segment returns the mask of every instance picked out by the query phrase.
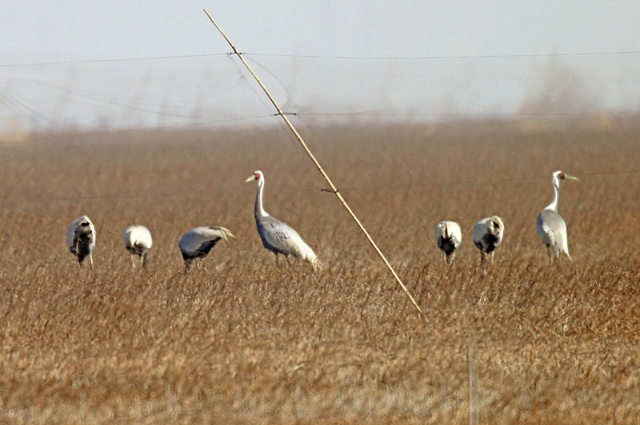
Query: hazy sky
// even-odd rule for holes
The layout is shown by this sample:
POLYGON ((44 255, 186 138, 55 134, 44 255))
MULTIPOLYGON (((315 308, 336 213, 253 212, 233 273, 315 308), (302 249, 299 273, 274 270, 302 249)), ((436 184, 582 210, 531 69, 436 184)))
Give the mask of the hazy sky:
POLYGON ((634 0, 595 1, 591 0, 481 1, 441 0, 437 1, 319 0, 302 0, 279 2, 248 0, 198 2, 181 0, 89 1, 65 0, 2 0, 0 10, 0 64, 201 54, 228 50, 202 12, 205 7, 241 50, 258 53, 334 56, 394 57, 421 56, 496 55, 636 51, 640 50, 640 3, 634 0))
MULTIPOLYGON (((19 86, 12 85, 27 68, 15 68, 8 65, 196 55, 228 52, 229 48, 201 10, 205 7, 242 52, 260 54, 371 58, 455 57, 640 52, 640 3, 636 0, 598 1, 589 0, 483 1, 438 0, 429 1, 328 0, 277 2, 259 0, 208 1, 202 2, 178 0, 93 1, 61 0, 0 0, 0 90, 19 86)), ((616 90, 628 92, 629 76, 624 76, 625 86, 616 90)), ((25 102, 36 102, 27 97, 25 102)))

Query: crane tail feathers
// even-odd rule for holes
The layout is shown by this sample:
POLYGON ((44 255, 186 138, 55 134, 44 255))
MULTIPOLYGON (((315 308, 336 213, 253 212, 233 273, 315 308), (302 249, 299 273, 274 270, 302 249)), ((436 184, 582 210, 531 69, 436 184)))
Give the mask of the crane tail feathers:
POLYGON ((325 267, 324 266, 320 260, 315 256, 314 257, 309 259, 309 261, 315 271, 319 271, 323 269, 325 267))

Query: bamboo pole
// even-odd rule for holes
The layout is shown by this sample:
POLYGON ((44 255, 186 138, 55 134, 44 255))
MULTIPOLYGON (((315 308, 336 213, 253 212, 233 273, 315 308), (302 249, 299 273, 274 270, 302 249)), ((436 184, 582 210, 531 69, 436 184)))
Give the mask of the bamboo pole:
POLYGON ((424 313, 385 256, 379 248, 364 226, 352 210, 335 185, 311 151, 302 137, 295 128, 261 80, 227 36, 211 16, 207 10, 203 9, 209 19, 230 46, 235 54, 251 74, 260 86, 275 108, 278 114, 285 122, 321 174, 339 201, 347 211, 351 217, 356 223, 378 255, 382 260, 397 282, 401 287, 417 310, 421 317, 425 319, 424 313))

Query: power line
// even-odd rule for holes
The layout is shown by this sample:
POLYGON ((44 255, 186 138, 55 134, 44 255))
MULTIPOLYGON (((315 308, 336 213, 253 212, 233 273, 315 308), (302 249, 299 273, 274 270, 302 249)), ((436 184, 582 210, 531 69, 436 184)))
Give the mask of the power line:
MULTIPOLYGON (((549 57, 569 57, 594 56, 639 55, 640 51, 601 51, 599 52, 577 52, 555 53, 537 53, 478 55, 450 55, 418 56, 349 56, 284 54, 270 53, 248 52, 242 54, 247 56, 266 57, 298 58, 307 59, 348 60, 430 60, 465 59, 522 58, 549 57)), ((62 65, 120 62, 150 61, 228 56, 231 53, 211 53, 209 54, 172 55, 160 56, 148 56, 120 58, 94 59, 38 62, 7 64, 0 64, 0 68, 62 65)))
POLYGON ((83 60, 54 61, 42 62, 7 64, 0 64, 0 68, 10 68, 38 66, 72 65, 77 64, 107 63, 120 62, 151 61, 175 59, 201 58, 204 57, 213 57, 228 56, 228 53, 222 53, 218 54, 202 54, 182 55, 160 56, 146 57, 124 58, 93 59, 83 60))
POLYGON ((505 54, 483 55, 445 55, 423 56, 401 56, 395 57, 391 56, 383 57, 351 56, 298 55, 278 54, 250 53, 243 53, 249 56, 276 57, 298 58, 319 59, 334 59, 357 60, 434 60, 461 59, 477 59, 510 58, 524 58, 547 57, 568 57, 591 56, 635 55, 640 53, 640 51, 602 51, 600 52, 575 52, 559 53, 505 54))

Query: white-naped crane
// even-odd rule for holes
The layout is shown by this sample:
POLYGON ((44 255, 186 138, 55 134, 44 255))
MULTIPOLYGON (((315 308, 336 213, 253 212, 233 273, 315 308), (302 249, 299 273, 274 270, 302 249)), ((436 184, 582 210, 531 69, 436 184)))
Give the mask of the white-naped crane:
POLYGON ((71 222, 67 232, 67 246, 70 252, 76 257, 78 266, 80 269, 85 258, 89 258, 91 270, 93 267, 93 260, 92 255, 96 242, 96 233, 95 228, 88 216, 84 215, 71 222))
POLYGON ((436 225, 434 234, 437 247, 443 252, 443 258, 446 263, 452 263, 455 257, 455 253, 462 241, 462 234, 460 226, 458 223, 451 221, 442 221, 436 225))
POLYGON ((201 259, 207 256, 220 240, 228 240, 229 237, 234 238, 235 236, 226 228, 218 226, 203 226, 191 229, 181 238, 178 245, 183 257, 186 271, 190 268, 192 262, 197 259, 201 259))
POLYGON ((552 182, 554 193, 552 202, 541 211, 537 218, 536 223, 537 231, 547 249, 550 261, 552 262, 559 257, 561 253, 565 253, 571 262, 573 260, 569 254, 568 243, 567 228, 564 220, 558 212, 559 193, 560 181, 565 179, 578 181, 578 178, 567 174, 561 171, 555 171, 552 175, 552 182))
POLYGON ((148 228, 142 225, 133 225, 126 228, 122 236, 122 240, 125 247, 131 256, 132 267, 135 268, 135 257, 138 255, 142 268, 145 268, 147 263, 147 257, 148 253, 152 247, 153 243, 151 234, 148 228))
POLYGON ((491 264, 493 263, 494 252, 501 243, 504 235, 504 224, 502 220, 499 216, 495 215, 494 216, 483 218, 475 224, 473 231, 473 237, 474 245, 481 251, 481 260, 484 261, 489 255, 491 264))
POLYGON ((292 227, 270 216, 263 208, 263 194, 265 182, 264 172, 258 170, 245 180, 245 182, 257 181, 258 186, 257 190, 254 213, 258 232, 264 247, 275 254, 276 258, 276 264, 278 264, 278 255, 283 254, 286 258, 290 255, 310 263, 315 270, 320 268, 321 264, 313 250, 309 246, 292 227))

